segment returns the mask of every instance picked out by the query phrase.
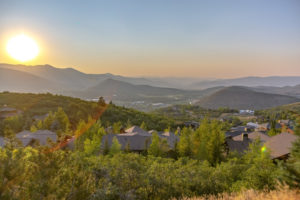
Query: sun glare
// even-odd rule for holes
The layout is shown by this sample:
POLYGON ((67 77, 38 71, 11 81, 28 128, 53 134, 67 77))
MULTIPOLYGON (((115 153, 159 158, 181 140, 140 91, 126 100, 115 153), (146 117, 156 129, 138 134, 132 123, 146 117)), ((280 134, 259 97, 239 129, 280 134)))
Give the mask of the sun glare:
POLYGON ((6 49, 9 55, 13 58, 21 62, 24 62, 29 61, 33 59, 38 55, 39 51, 38 45, 37 44, 34 40, 27 36, 22 34, 14 37, 10 39, 7 43, 6 49))

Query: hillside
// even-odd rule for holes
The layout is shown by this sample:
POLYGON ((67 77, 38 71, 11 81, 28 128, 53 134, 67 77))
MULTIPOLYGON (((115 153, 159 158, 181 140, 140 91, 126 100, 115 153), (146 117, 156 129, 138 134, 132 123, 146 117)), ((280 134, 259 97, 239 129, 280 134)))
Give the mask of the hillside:
POLYGON ((300 101, 298 98, 287 96, 275 94, 269 94, 258 92, 242 87, 233 86, 235 87, 228 87, 220 90, 209 96, 205 97, 201 99, 196 104, 206 108, 213 108, 215 109, 221 107, 227 107, 235 109, 250 109, 255 110, 268 108, 285 104, 294 103, 300 101))
POLYGON ((299 115, 300 111, 300 102, 295 103, 289 104, 288 104, 275 107, 262 110, 256 114, 262 114, 264 113, 270 115, 268 116, 274 115, 272 116, 279 115, 283 117, 281 118, 293 118, 292 115, 297 114, 295 115, 299 115))
POLYGON ((166 118, 156 114, 149 114, 132 109, 128 108, 120 107, 113 104, 108 105, 104 110, 103 114, 102 112, 103 108, 99 108, 98 104, 95 102, 85 101, 78 98, 74 98, 65 96, 48 94, 14 93, 4 92, 0 94, 0 108, 5 105, 18 109, 22 111, 25 118, 30 117, 31 118, 36 115, 44 115, 50 112, 55 112, 60 106, 65 111, 69 118, 73 127, 77 127, 76 126, 81 119, 87 121, 89 116, 98 118, 99 113, 102 113, 99 119, 106 125, 110 125, 116 122, 120 122, 124 125, 129 122, 135 125, 140 125, 143 121, 147 124, 150 129, 154 129, 163 130, 169 126, 173 126, 173 122, 171 118, 166 118))

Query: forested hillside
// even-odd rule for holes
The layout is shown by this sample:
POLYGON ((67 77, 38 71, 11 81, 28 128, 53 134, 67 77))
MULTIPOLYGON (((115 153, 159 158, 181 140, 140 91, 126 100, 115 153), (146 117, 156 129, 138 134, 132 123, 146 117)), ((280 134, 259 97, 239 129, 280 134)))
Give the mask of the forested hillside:
POLYGON ((0 93, 0 108, 4 105, 18 109, 22 111, 22 115, 12 119, 21 123, 18 130, 22 129, 29 129, 31 124, 33 123, 32 118, 46 115, 47 114, 56 112, 60 107, 65 112, 70 122, 71 130, 75 130, 79 122, 83 120, 83 121, 87 122, 89 118, 100 120, 107 126, 111 126, 115 123, 118 123, 124 126, 127 124, 138 125, 142 124, 142 122, 146 123, 149 129, 153 129, 162 130, 174 125, 173 119, 163 117, 156 114, 149 114, 132 109, 117 106, 113 104, 106 104, 102 102, 102 105, 96 102, 85 101, 80 99, 58 95, 53 95, 49 93, 45 94, 15 93, 3 92, 5 93, 0 93))

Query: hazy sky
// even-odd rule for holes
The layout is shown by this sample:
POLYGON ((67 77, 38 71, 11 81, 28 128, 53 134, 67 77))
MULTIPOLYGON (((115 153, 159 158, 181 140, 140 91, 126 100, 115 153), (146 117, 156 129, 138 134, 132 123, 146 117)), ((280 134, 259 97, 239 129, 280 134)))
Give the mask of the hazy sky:
POLYGON ((5 50, 6 43, 9 38, 20 33, 24 33, 36 40, 41 48, 41 52, 38 58, 25 64, 50 64, 57 67, 73 67, 81 71, 91 73, 111 73, 132 76, 182 76, 205 77, 223 77, 221 78, 248 76, 293 75, 300 75, 300 0, 294 0, 183 0, 108 0, 104 1, 96 0, 51 0, 47 1, 37 0, 0 0, 0 63, 17 63, 8 56, 5 50))

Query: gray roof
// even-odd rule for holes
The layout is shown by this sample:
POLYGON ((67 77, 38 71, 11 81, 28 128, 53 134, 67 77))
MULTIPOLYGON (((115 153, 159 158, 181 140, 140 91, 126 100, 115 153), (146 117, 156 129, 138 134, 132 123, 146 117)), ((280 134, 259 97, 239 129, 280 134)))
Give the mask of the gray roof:
POLYGON ((20 140, 24 146, 26 146, 30 144, 33 140, 38 140, 41 146, 42 145, 47 145, 48 138, 54 142, 58 141, 57 140, 57 136, 56 133, 48 130, 39 130, 33 133, 29 131, 23 131, 16 134, 16 138, 20 140))
POLYGON ((175 143, 179 141, 179 136, 175 135, 174 133, 169 131, 170 132, 166 132, 158 135, 162 138, 165 138, 167 140, 168 144, 171 148, 174 148, 175 147, 175 143))
POLYGON ((268 129, 270 125, 268 124, 270 123, 265 123, 257 125, 260 127, 258 128, 263 128, 268 129))
POLYGON ((5 140, 7 140, 3 137, 0 137, 0 147, 4 147, 6 142, 5 140))
POLYGON ((245 131, 227 131, 225 134, 226 139, 228 137, 233 137, 243 134, 241 133, 245 133, 245 131))
POLYGON ((146 150, 151 143, 151 137, 147 136, 143 136, 138 134, 132 135, 131 136, 126 134, 109 134, 102 137, 102 148, 103 148, 106 141, 107 141, 109 148, 112 144, 112 141, 114 137, 116 137, 121 145, 121 149, 125 149, 128 144, 130 148, 130 150, 137 151, 146 150))
POLYGON ((0 112, 10 112, 17 111, 17 109, 8 107, 2 107, 1 109, 0 107, 0 112))
MULTIPOLYGON (((270 139, 270 137, 266 134, 262 132, 257 131, 255 132, 248 133, 248 137, 251 141, 259 138, 261 141, 262 142, 264 143, 270 139)), ((243 141, 243 135, 240 135, 233 137, 233 140, 238 141, 243 141)))
MULTIPOLYGON (((102 139, 102 143, 101 147, 103 148, 106 141, 108 142, 108 146, 111 146, 113 138, 114 137, 116 137, 121 145, 121 149, 125 149, 128 144, 130 148, 130 150, 134 151, 138 151, 145 150, 148 148, 151 143, 152 139, 152 134, 144 130, 137 126, 134 126, 126 130, 126 133, 116 134, 109 134, 105 135, 102 139)), ((162 139, 166 139, 168 143, 168 145, 172 148, 174 148, 176 141, 179 141, 179 137, 173 133, 171 132, 167 132, 163 133, 158 133, 159 137, 162 139)), ((155 131, 150 131, 153 132, 157 132, 155 131)))
POLYGON ((43 120, 49 116, 48 112, 47 114, 41 115, 37 115, 33 116, 33 119, 37 121, 39 120, 43 120))
POLYGON ((288 133, 285 132, 274 136, 269 139, 265 144, 267 148, 269 148, 271 152, 271 156, 273 159, 276 158, 286 155, 290 153, 290 149, 292 146, 293 142, 297 140, 298 138, 298 136, 288 133))
POLYGON ((236 141, 230 138, 226 138, 226 140, 225 140, 229 150, 230 151, 234 152, 235 151, 239 153, 243 153, 244 152, 248 149, 249 145, 251 142, 250 140, 238 141, 236 141))

